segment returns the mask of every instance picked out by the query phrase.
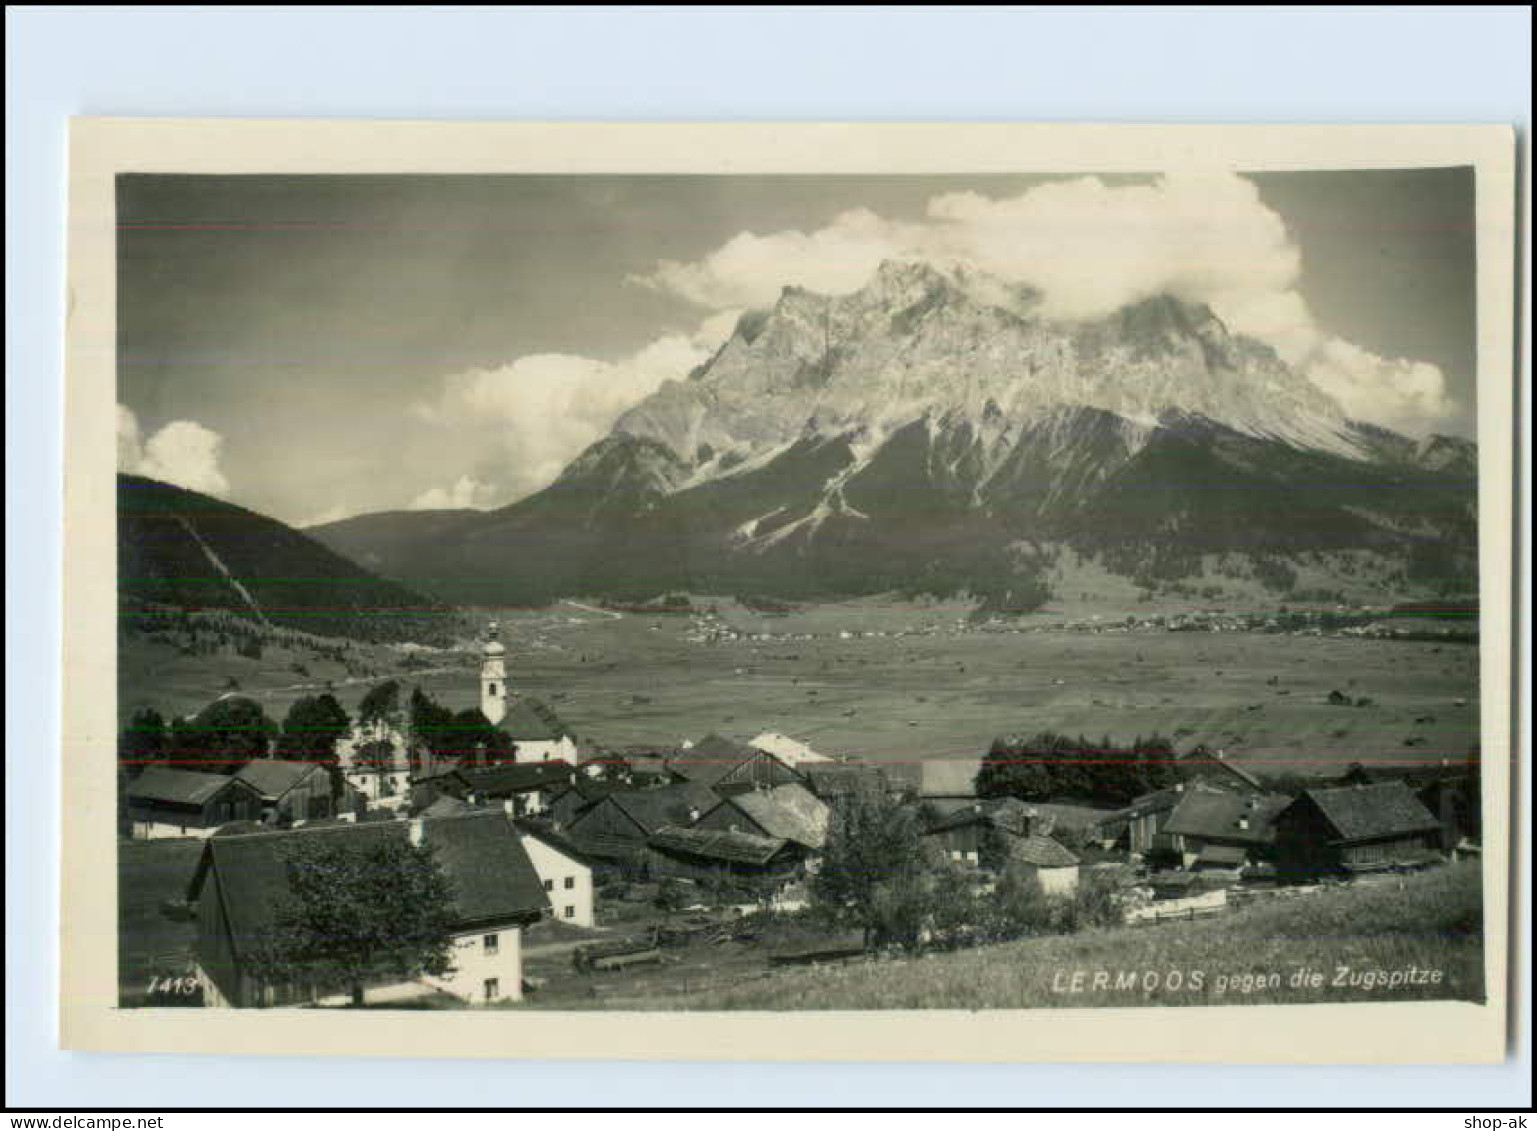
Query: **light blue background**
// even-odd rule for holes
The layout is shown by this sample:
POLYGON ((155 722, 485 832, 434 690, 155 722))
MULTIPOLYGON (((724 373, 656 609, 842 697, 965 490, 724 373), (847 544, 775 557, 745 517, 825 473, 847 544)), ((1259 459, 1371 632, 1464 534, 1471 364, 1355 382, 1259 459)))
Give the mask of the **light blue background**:
POLYGON ((1528 959, 1521 953, 1519 1060, 1493 1068, 1320 1069, 1078 1066, 736 1065, 341 1061, 86 1055, 55 1052, 60 405, 65 118, 71 114, 303 117, 739 120, 967 120, 1507 122, 1529 124, 1530 14, 1523 9, 831 9, 471 10, 467 9, 8 9, 7 14, 7 974, 7 1103, 48 1107, 335 1103, 525 1105, 1018 1105, 1245 1106, 1281 1105, 1524 1106, 1531 1101, 1528 959))

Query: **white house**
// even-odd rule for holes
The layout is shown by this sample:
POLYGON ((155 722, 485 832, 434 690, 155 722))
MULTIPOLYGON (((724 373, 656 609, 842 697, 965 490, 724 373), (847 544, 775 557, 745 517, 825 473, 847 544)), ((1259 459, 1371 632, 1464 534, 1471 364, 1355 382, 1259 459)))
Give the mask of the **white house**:
POLYGON ((520 823, 522 846, 539 877, 551 907, 550 914, 557 921, 583 927, 595 926, 595 900, 592 868, 586 862, 580 851, 565 838, 532 823, 520 823))
POLYGON ((460 815, 426 819, 313 825, 282 831, 262 831, 210 837, 187 895, 197 906, 196 974, 207 1006, 248 1007, 324 1004, 347 1000, 346 987, 311 983, 301 974, 277 984, 258 978, 249 960, 271 934, 273 921, 288 891, 286 848, 298 837, 333 837, 363 848, 378 842, 405 839, 429 847, 453 887, 452 974, 413 982, 381 977, 365 986, 365 999, 387 1003, 441 991, 473 1005, 521 1000, 523 986, 521 931, 548 913, 549 901, 513 823, 500 810, 477 810, 460 815))
POLYGON ((355 723, 349 734, 338 743, 337 753, 346 783, 366 799, 370 808, 399 808, 409 800, 410 769, 408 741, 397 724, 384 718, 355 723))

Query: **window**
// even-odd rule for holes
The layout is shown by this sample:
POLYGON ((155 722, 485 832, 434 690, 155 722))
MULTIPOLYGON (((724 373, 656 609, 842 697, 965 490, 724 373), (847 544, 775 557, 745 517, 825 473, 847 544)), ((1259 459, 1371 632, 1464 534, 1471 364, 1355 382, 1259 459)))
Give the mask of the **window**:
POLYGON ((492 978, 484 980, 484 997, 486 1001, 494 1001, 500 998, 499 979, 492 978))
POLYGON ((483 939, 484 952, 488 955, 494 955, 499 953, 499 936, 496 934, 486 934, 483 939))
POLYGON ((567 876, 564 880, 564 888, 567 890, 572 890, 575 886, 575 878, 571 876, 567 876))
POLYGON ((564 909, 564 918, 569 919, 574 918, 575 910, 575 906, 567 905, 564 909))
POLYGON ((554 887, 553 880, 548 879, 543 881, 543 887, 545 892, 552 892, 554 887))

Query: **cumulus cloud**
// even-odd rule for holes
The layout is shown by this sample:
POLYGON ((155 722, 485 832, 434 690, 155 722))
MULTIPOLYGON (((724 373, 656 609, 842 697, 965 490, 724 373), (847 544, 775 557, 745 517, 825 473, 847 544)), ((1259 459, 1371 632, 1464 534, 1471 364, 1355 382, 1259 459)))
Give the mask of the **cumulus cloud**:
POLYGON ((1386 359, 1341 339, 1331 338, 1322 343, 1307 362, 1304 371, 1313 382, 1333 396, 1351 417, 1383 424, 1413 434, 1424 431, 1426 424, 1444 417, 1452 407, 1440 369, 1432 364, 1401 359, 1386 359))
POLYGON ((545 486, 582 450, 606 434, 621 414, 668 379, 681 379, 711 356, 730 334, 741 312, 727 309, 710 316, 692 333, 667 333, 623 360, 609 362, 560 352, 526 355, 497 368, 472 370, 447 377, 437 398, 413 405, 414 415, 431 426, 455 430, 465 451, 477 455, 480 473, 463 476, 450 488, 434 487, 416 498, 411 507, 482 506, 505 502, 545 486))
POLYGON ((460 477, 448 487, 435 487, 423 492, 408 504, 408 510, 456 509, 477 508, 488 504, 494 496, 494 489, 489 485, 466 475, 460 477))
POLYGON ((1319 324, 1298 290, 1302 257, 1279 215, 1266 206, 1253 182, 1225 171, 1169 174, 1144 184, 1108 185, 1095 176, 1049 182, 1012 197, 994 198, 967 191, 933 197, 922 223, 891 222, 868 210, 847 211, 817 231, 742 232, 696 262, 660 261, 652 272, 633 281, 712 310, 771 306, 783 286, 793 284, 833 295, 860 289, 883 259, 911 258, 965 262, 1011 282, 1027 284, 1042 292, 1041 313, 1068 320, 1099 317, 1129 303, 1163 292, 1210 306, 1233 330, 1260 339, 1341 403, 1348 413, 1414 430, 1453 411, 1439 369, 1423 362, 1381 358, 1330 334, 1319 324))
POLYGON ((119 470, 168 482, 188 489, 218 496, 228 495, 230 484, 219 466, 223 439, 221 435, 195 422, 182 420, 170 422, 143 441, 136 415, 125 406, 117 405, 117 442, 119 470))

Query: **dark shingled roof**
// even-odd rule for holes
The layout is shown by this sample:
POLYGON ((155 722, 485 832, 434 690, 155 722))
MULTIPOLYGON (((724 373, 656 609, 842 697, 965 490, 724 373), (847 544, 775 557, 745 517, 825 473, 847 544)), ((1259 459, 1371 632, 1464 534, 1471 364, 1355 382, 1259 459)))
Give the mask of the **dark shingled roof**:
POLYGON ((975 824, 987 824, 1018 837, 1024 837, 1028 833, 1034 807, 1012 796, 981 801, 943 817, 928 829, 929 834, 941 833, 975 824))
POLYGON ((618 807, 648 834, 665 825, 685 826, 691 824, 690 811, 697 810, 700 816, 719 800, 719 796, 707 786, 692 781, 673 785, 646 789, 630 790, 612 794, 607 800, 618 807))
POLYGON ((503 796, 520 792, 540 790, 571 783, 574 775, 574 768, 560 759, 547 762, 527 763, 506 763, 483 767, 461 767, 458 772, 466 787, 477 794, 487 796, 503 796))
POLYGON ((1074 866, 1079 863, 1079 858, 1070 850, 1051 837, 1037 834, 1025 837, 1017 844, 1012 846, 1010 854, 1013 858, 1038 867, 1059 867, 1074 866))
POLYGON ((516 741, 520 739, 527 741, 554 741, 566 736, 569 732, 554 710, 537 698, 519 696, 515 698, 508 704, 506 714, 497 727, 516 741))
POLYGON ((689 781, 711 786, 749 759, 771 756, 756 748, 713 733, 698 741, 692 748, 681 752, 666 765, 669 771, 689 781))
POLYGON ((720 803, 738 808, 770 837, 792 841, 814 850, 821 850, 825 845, 830 816, 829 807, 804 787, 795 782, 772 789, 739 794, 720 803))
POLYGON ((258 790, 266 800, 278 800, 315 771, 326 772, 315 762, 301 762, 271 759, 259 759, 249 762, 239 770, 235 776, 258 790))
MULTIPOLYGON (((289 892, 285 855, 286 847, 302 837, 334 837, 359 848, 408 840, 410 821, 348 823, 209 838, 187 896, 196 901, 210 867, 217 868, 220 896, 227 914, 237 954, 244 954, 270 930, 276 911, 289 892)), ((453 888, 456 914, 462 924, 539 915, 548 905, 547 897, 510 820, 497 810, 424 821, 423 837, 453 888)))
POLYGON ((783 838, 771 838, 736 832, 680 828, 665 826, 652 834, 647 843, 653 848, 667 852, 732 863, 765 864, 786 846, 783 838))
POLYGON ((269 933, 278 907, 289 895, 284 849, 298 837, 346 837, 346 843, 364 848, 378 843, 407 838, 405 822, 387 824, 343 825, 210 837, 188 891, 188 901, 197 901, 210 866, 217 870, 220 897, 228 919, 236 954, 246 954, 269 933))
POLYGON ((554 849, 582 863, 589 863, 589 852, 573 838, 555 830, 547 821, 524 818, 518 818, 513 822, 521 834, 534 838, 554 849))
POLYGON ((1402 780, 1376 784, 1309 790, 1303 795, 1312 800, 1344 841, 1367 840, 1434 831, 1440 829, 1440 823, 1402 780))
POLYGON ((521 844, 517 828, 505 814, 496 810, 424 820, 422 840, 448 875, 455 892, 455 906, 460 918, 466 922, 504 919, 540 913, 549 906, 541 881, 521 844))
POLYGON ((1228 840, 1254 844, 1268 843, 1274 836, 1274 820, 1291 802, 1291 798, 1281 795, 1242 795, 1196 786, 1187 790, 1161 831, 1171 835, 1228 840), (1246 819, 1248 828, 1240 828, 1240 822, 1246 819))
POLYGON ((201 806, 237 779, 225 775, 176 769, 160 766, 151 766, 129 785, 127 792, 129 801, 152 801, 201 806))

